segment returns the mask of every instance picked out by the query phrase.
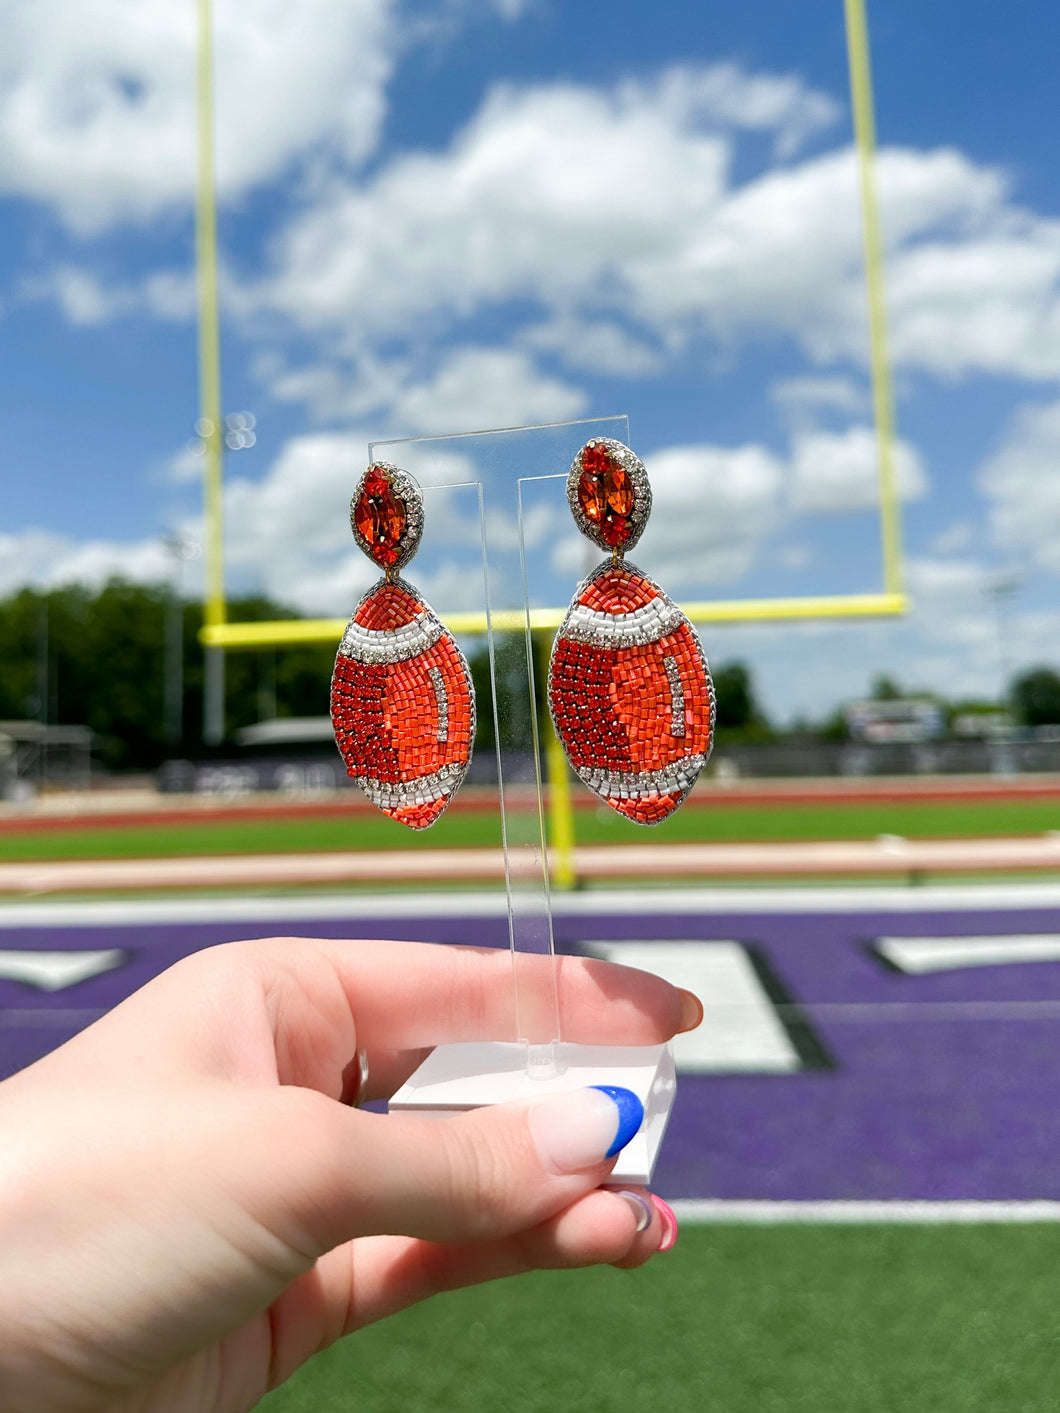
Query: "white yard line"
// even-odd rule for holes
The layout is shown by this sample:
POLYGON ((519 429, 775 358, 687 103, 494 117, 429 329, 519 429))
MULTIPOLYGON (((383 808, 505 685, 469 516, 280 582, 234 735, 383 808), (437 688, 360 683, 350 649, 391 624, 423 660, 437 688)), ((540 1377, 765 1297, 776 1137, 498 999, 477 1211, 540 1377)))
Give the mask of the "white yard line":
POLYGON ((878 937, 875 943, 876 950, 889 962, 903 972, 916 975, 964 968, 1060 960, 1060 933, 1045 934, 1007 934, 999 936, 908 937, 878 937))
POLYGON ((33 986, 44 991, 62 990, 118 967, 125 961, 125 954, 119 949, 84 951, 64 951, 12 950, 0 949, 0 980, 10 980, 33 986))
POLYGON ((690 1033, 679 1035, 672 1041, 676 1066, 680 1074, 747 1073, 789 1074, 802 1068, 800 1057, 752 964, 746 948, 737 941, 693 940, 586 942, 582 947, 601 959, 652 972, 704 999, 705 1023, 690 1033))
MULTIPOLYGON (((625 915, 670 916, 884 913, 967 912, 1060 908, 1060 883, 1012 883, 981 885, 970 883, 907 888, 845 885, 832 888, 753 888, 615 889, 552 894, 553 914, 563 917, 625 915)), ((160 923, 420 918, 439 917, 505 917, 507 903, 500 888, 487 892, 267 895, 73 901, 0 902, 0 928, 98 927, 160 923)))
POLYGON ((1060 1222, 1060 1201, 757 1201, 684 1199, 671 1202, 679 1221, 687 1224, 764 1225, 801 1224, 841 1225, 874 1224, 995 1224, 1060 1222))

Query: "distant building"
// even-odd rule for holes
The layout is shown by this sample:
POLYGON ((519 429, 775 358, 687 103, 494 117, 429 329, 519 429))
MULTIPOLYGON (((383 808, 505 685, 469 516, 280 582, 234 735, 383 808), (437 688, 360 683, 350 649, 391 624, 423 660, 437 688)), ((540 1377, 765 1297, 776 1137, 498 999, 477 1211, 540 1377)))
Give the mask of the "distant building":
POLYGON ((0 798, 14 800, 31 798, 44 785, 69 789, 89 788, 91 774, 91 751, 93 732, 85 726, 63 725, 45 725, 35 720, 21 721, 0 721, 0 798))
POLYGON ((330 716, 303 718, 273 718, 242 728, 235 733, 236 754, 224 759, 165 761, 158 772, 158 788, 165 793, 190 793, 231 798, 272 790, 293 797, 313 796, 344 788, 350 784, 336 747, 330 716))
POLYGON ((999 710, 964 712, 955 716, 951 723, 951 732, 955 737, 963 739, 991 739, 1006 738, 1012 733, 1014 725, 1012 718, 1007 712, 999 710))
POLYGON ((919 698, 898 698, 890 700, 865 700, 852 703, 845 710, 846 724, 852 740, 873 744, 920 743, 941 739, 945 733, 945 718, 940 706, 931 700, 919 698))

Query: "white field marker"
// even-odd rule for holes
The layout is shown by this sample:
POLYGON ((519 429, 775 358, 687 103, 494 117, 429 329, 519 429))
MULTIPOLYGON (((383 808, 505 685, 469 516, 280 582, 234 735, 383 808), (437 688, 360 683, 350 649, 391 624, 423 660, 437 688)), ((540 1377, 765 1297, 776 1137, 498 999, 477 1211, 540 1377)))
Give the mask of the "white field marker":
POLYGON ((655 973, 671 983, 694 992, 703 1002, 706 1018, 697 1030, 676 1037, 673 1044, 676 1065, 679 1073, 790 1073, 802 1069, 802 1062, 752 964, 744 946, 734 941, 688 941, 635 941, 583 943, 585 950, 604 959, 655 973))
POLYGON ((916 975, 967 968, 1060 960, 1060 934, 1007 934, 986 936, 935 937, 881 937, 876 939, 875 948, 884 959, 903 972, 916 975))
POLYGON ((107 949, 71 952, 59 952, 0 950, 0 979, 24 983, 44 991, 54 992, 77 984, 120 966, 127 956, 121 949, 107 949))

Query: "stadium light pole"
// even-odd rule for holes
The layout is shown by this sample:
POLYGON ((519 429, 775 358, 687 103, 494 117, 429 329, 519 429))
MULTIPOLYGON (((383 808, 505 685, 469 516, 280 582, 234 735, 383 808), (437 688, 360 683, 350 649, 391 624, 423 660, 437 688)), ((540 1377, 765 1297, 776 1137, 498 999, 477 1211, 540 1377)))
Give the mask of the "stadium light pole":
MULTIPOLYGON (((198 295, 198 332, 200 407, 199 430, 204 452, 203 483, 205 531, 204 545, 205 581, 204 625, 218 628, 226 618, 223 571, 223 460, 224 438, 221 409, 214 149, 212 19, 210 0, 197 0, 197 140, 196 260, 198 295)), ((205 650, 203 736, 206 745, 219 745, 224 735, 225 660, 223 647, 208 646, 205 650)))
POLYGON ((1010 665, 1007 647, 1007 611, 1024 584, 1018 575, 1000 574, 987 582, 984 591, 993 604, 997 636, 999 683, 998 699, 1001 707, 1010 706, 1009 676, 1010 665))
POLYGON ((183 662, 184 641, 183 620, 184 565, 186 561, 199 557, 202 552, 200 540, 171 531, 165 535, 164 542, 173 559, 173 570, 170 581, 166 618, 165 653, 164 727, 166 740, 171 744, 179 744, 183 737, 183 705, 184 685, 183 662))
POLYGON ((48 731, 51 705, 49 690, 50 668, 50 633, 49 592, 46 588, 42 594, 38 627, 38 689, 37 712, 41 728, 37 757, 38 784, 42 787, 47 783, 48 731))

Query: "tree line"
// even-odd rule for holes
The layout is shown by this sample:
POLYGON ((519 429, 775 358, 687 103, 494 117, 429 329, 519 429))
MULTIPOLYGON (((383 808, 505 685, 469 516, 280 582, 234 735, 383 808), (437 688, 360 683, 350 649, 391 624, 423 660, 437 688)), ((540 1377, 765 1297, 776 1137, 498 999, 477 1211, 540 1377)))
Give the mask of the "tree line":
MULTIPOLYGON (((94 756, 110 770, 150 770, 167 758, 210 754, 203 745, 203 654, 198 638, 203 620, 201 603, 176 599, 167 585, 147 586, 114 579, 97 590, 75 585, 49 591, 25 588, 0 600, 0 720, 34 720, 55 724, 88 726, 94 734, 94 756)), ((335 649, 327 644, 230 652, 226 656, 225 735, 228 742, 239 728, 267 718, 326 715, 335 649)), ((525 647, 521 635, 503 635, 495 641, 495 667, 502 746, 515 750, 529 749, 532 737, 525 647)), ((759 719, 747 669, 738 663, 715 673, 722 718, 733 731, 754 726, 759 719)), ((477 748, 494 746, 488 649, 481 643, 469 656, 479 705, 477 748)), ((298 617, 294 609, 263 596, 242 596, 229 601, 232 621, 255 621, 298 617)), ((535 673, 540 711, 546 676, 543 659, 535 673)))
MULTIPOLYGON (((202 604, 175 599, 167 586, 146 586, 113 579, 96 591, 77 585, 46 592, 25 588, 0 601, 0 718, 87 726, 94 732, 94 758, 110 770, 149 770, 168 757, 202 754, 203 652, 197 637, 203 621, 202 604), (172 712, 173 683, 179 684, 179 712, 172 712), (179 643, 179 658, 166 646, 179 643)), ((334 649, 312 646, 226 655, 226 736, 269 715, 310 716, 326 712, 334 649)), ((251 621, 298 616, 287 607, 259 595, 230 600, 232 620, 251 621)))
MULTIPOLYGON (((209 755, 202 743, 203 653, 197 637, 203 621, 201 603, 177 599, 166 585, 146 586, 113 579, 97 590, 76 585, 49 591, 24 588, 0 600, 0 718, 87 726, 94 732, 96 760, 110 770, 151 770, 166 758, 209 755)), ((326 715, 335 648, 327 644, 228 652, 226 659, 225 736, 265 718, 326 715)), ((495 640, 495 668, 502 747, 529 750, 532 738, 525 645, 521 635, 504 635, 495 640)), ((778 738, 756 699, 751 674, 743 662, 712 665, 721 744, 778 738)), ((1044 666, 1023 674, 1013 682, 1009 699, 1018 721, 1029 726, 1060 721, 1060 676, 1044 666)), ((487 646, 480 641, 468 655, 479 704, 476 748, 491 749, 495 739, 487 646)), ((242 596, 228 603, 233 622, 299 617, 290 607, 261 596, 242 596)), ((534 668, 539 712, 543 711, 548 644, 539 644, 542 655, 534 668)), ((842 729, 840 717, 817 728, 800 728, 826 735, 842 729)), ((885 678, 874 688, 884 694, 899 690, 885 678)))

